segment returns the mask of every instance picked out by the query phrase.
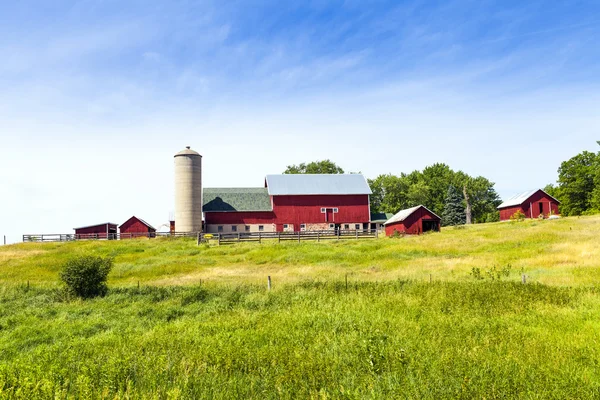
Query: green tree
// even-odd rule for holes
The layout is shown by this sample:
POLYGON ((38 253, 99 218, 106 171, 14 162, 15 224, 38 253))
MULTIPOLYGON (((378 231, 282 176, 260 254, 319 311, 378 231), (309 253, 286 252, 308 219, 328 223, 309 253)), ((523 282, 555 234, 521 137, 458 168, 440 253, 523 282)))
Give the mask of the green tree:
POLYGON ((459 192, 455 186, 450 185, 448 189, 445 201, 444 209, 442 215, 442 224, 445 226, 449 226, 460 225, 465 224, 466 220, 465 207, 463 201, 463 195, 459 192))
POLYGON ((327 160, 315 161, 311 162, 307 164, 303 163, 296 165, 289 165, 283 173, 286 174, 343 174, 344 170, 333 162, 328 159, 327 160))
POLYGON ((69 260, 65 263, 60 273, 60 278, 65 284, 68 292, 74 295, 84 298, 90 298, 98 296, 104 296, 108 290, 106 282, 113 265, 113 258, 106 258, 95 256, 81 256, 69 260))
POLYGON ((600 154, 585 151, 562 163, 558 171, 558 187, 555 192, 558 198, 561 202, 561 214, 568 216, 573 215, 580 215, 587 212, 593 211, 596 207, 600 208, 600 189, 598 189, 600 182, 600 178, 598 170, 600 167, 600 154))
POLYGON ((402 209, 407 208, 407 195, 409 183, 405 175, 397 176, 391 174, 379 175, 379 176, 373 180, 369 179, 368 182, 373 193, 370 197, 371 201, 371 212, 380 212, 395 213, 402 209))

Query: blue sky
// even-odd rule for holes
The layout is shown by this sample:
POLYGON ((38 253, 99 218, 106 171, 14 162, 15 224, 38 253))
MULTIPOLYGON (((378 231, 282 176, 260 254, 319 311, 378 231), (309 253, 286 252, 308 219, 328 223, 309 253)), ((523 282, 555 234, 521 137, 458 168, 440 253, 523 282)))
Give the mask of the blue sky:
POLYGON ((15 242, 23 232, 71 232, 72 227, 108 220, 121 223, 134 214, 160 226, 173 209, 173 154, 188 144, 204 155, 204 179, 207 186, 259 186, 265 174, 282 172, 288 164, 330 158, 349 171, 362 171, 367 177, 411 171, 438 162, 491 179, 503 197, 555 181, 559 163, 584 150, 596 150, 600 135, 600 4, 596 1, 380 1, 232 2, 148 1, 36 1, 4 2, 0 18, 0 232, 15 242))

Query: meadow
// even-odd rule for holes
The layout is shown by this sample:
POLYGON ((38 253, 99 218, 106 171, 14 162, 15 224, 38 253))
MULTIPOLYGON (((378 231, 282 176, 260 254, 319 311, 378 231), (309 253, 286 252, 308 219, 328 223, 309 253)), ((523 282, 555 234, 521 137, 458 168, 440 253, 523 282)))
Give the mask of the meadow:
POLYGON ((596 286, 600 271, 600 216, 547 221, 486 224, 417 237, 321 243, 252 243, 226 246, 200 245, 190 240, 137 240, 113 242, 30 243, 0 247, 0 398, 351 398, 600 398, 600 294, 596 286), (115 267, 109 278, 109 295, 86 301, 68 297, 61 289, 57 277, 62 262, 76 254, 96 254, 114 257, 115 267), (273 276, 273 290, 266 289, 266 275, 273 276), (521 274, 528 275, 528 284, 521 284, 521 274))

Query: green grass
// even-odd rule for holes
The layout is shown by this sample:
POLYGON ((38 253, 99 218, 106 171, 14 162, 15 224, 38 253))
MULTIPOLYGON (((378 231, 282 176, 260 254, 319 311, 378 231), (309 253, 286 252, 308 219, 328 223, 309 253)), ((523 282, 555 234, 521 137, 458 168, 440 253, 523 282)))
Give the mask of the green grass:
POLYGON ((600 272, 599 249, 600 217, 473 226, 465 229, 446 229, 440 234, 392 239, 319 243, 256 243, 228 246, 199 246, 188 240, 139 240, 116 242, 32 243, 0 247, 0 398, 170 398, 344 398, 353 399, 376 398, 600 398, 600 294, 596 286, 600 272), (56 280, 61 263, 76 254, 110 255, 116 259, 108 296, 86 301, 67 298, 56 280), (266 274, 274 277, 273 291, 266 290, 266 274), (522 270, 530 277, 527 286, 519 283, 522 270), (473 268, 479 268, 482 279, 474 279, 473 268))
POLYGON ((494 267, 503 268, 510 264, 514 280, 518 280, 522 270, 535 282, 556 285, 590 285, 600 280, 600 216, 552 220, 476 225, 462 229, 448 228, 439 233, 396 239, 330 241, 324 242, 251 243, 222 246, 196 246, 194 240, 145 239, 141 240, 99 241, 36 244, 30 243, 0 247, 0 284, 20 284, 28 281, 37 286, 56 286, 58 270, 66 260, 76 254, 95 254, 115 257, 115 268, 110 277, 110 284, 121 286, 134 285, 138 282, 155 285, 181 285, 198 284, 200 280, 229 283, 263 283, 270 274, 276 283, 294 283, 308 278, 339 279, 349 273, 350 279, 376 281, 395 279, 428 280, 431 273, 436 280, 453 281, 470 280, 469 274, 474 267, 485 271, 494 267))

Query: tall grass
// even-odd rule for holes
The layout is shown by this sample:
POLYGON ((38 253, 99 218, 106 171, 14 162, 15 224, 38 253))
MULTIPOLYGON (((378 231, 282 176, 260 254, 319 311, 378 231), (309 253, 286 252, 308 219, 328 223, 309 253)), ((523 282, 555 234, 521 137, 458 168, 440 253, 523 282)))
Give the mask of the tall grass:
POLYGON ((268 293, 263 286, 211 284, 199 286, 116 288, 106 297, 89 301, 67 300, 55 289, 4 288, 0 294, 0 397, 14 398, 354 398, 592 398, 600 395, 600 348, 597 343, 600 332, 600 304, 597 289, 525 285, 499 281, 421 283, 412 281, 364 282, 328 282, 316 280, 280 286, 268 293))
MULTIPOLYGON (((395 239, 331 241, 327 242, 279 243, 272 242, 239 244, 224 246, 197 246, 193 240, 144 239, 139 240, 75 242, 65 243, 29 243, 0 247, 0 284, 20 284, 29 280, 33 285, 52 286, 57 284, 57 274, 61 265, 73 255, 88 254, 115 257, 115 267, 108 282, 113 285, 135 285, 139 282, 156 285, 188 285, 208 280, 229 283, 260 283, 270 274, 276 282, 297 282, 309 278, 337 280, 347 274, 359 280, 379 280, 400 279, 427 280, 431 273, 435 279, 449 281, 466 281, 472 268, 489 269, 495 267, 502 268, 510 264, 514 271, 523 271, 535 282, 562 285, 590 285, 600 280, 600 247, 597 242, 600 235, 600 216, 567 218, 556 221, 532 221, 475 225, 464 229, 445 228, 439 233, 395 239)), ((517 281, 518 273, 512 276, 517 281)))

